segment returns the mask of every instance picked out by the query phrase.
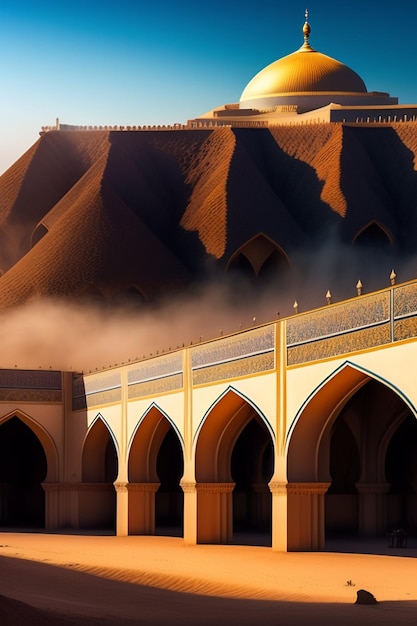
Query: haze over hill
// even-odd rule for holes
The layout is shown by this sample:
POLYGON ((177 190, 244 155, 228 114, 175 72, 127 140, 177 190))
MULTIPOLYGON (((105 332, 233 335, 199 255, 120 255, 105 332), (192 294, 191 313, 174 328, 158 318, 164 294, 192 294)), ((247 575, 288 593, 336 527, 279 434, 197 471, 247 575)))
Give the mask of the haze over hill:
POLYGON ((369 270, 362 261, 363 249, 382 251, 385 267, 376 266, 386 274, 394 261, 402 263, 413 255, 417 232, 417 126, 413 122, 380 126, 316 125, 259 130, 223 128, 210 130, 108 131, 49 132, 41 137, 0 179, 0 264, 4 274, 0 280, 0 310, 40 297, 79 299, 84 296, 108 303, 133 297, 148 303, 161 294, 175 293, 198 280, 222 277, 233 268, 256 280, 269 273, 273 282, 284 274, 292 293, 297 292, 307 265, 310 273, 318 268, 331 276, 334 269, 328 263, 325 271, 319 260, 324 249, 333 251, 344 275, 355 265, 352 281, 369 270), (253 241, 262 242, 262 252, 250 250, 253 241), (269 242, 271 252, 266 251, 265 241, 269 242))
POLYGON ((14 311, 13 317, 3 315, 3 367, 21 366, 22 354, 26 366, 89 367, 160 350, 246 327, 292 313, 295 298, 303 310, 325 304, 324 294, 330 289, 334 301, 356 295, 355 284, 360 277, 365 291, 387 287, 393 267, 401 281, 416 277, 417 267, 414 259, 417 236, 417 124, 358 125, 323 124, 265 129, 244 129, 108 131, 58 131, 45 133, 0 179, 0 265, 4 272, 0 280, 0 312, 14 311), (80 303, 94 304, 90 311, 88 357, 72 358, 74 344, 85 331, 87 310, 80 303), (55 345, 62 342, 62 321, 66 321, 66 345, 57 364, 55 345))

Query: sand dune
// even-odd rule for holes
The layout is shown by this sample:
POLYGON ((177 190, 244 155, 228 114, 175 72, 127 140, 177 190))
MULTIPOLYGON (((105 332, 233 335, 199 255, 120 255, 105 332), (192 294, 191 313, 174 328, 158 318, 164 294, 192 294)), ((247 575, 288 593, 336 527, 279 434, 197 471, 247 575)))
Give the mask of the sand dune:
POLYGON ((406 254, 414 251, 417 232, 417 177, 416 172, 417 124, 409 122, 382 126, 325 124, 267 129, 221 128, 207 130, 147 131, 56 131, 47 133, 0 177, 0 268, 5 272, 0 281, 0 309, 18 305, 34 297, 76 296, 92 288, 107 300, 120 290, 136 290, 148 300, 171 284, 185 285, 207 273, 207 268, 223 269, 244 245, 260 234, 273 241, 294 264, 296 253, 330 240, 351 246, 357 237, 373 223, 384 241, 406 254))
POLYGON ((268 548, 248 546, 186 546, 180 538, 156 537, 127 537, 16 533, 1 533, 0 538, 0 572, 2 583, 0 602, 0 622, 12 626, 23 624, 96 624, 227 624, 231 623, 276 625, 283 624, 372 624, 387 625, 416 623, 417 599, 416 559, 393 556, 324 553, 277 553, 268 548), (355 604, 356 591, 363 587, 375 595, 379 604, 370 606, 355 604))

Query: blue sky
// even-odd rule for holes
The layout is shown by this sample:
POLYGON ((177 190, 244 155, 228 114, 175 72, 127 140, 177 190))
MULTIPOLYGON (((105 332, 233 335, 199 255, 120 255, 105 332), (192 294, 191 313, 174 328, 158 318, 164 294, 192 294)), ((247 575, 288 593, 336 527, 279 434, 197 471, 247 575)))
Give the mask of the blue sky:
POLYGON ((208 3, 192 4, 188 0, 86 1, 22 1, 0 2, 0 173, 4 171, 37 140, 41 126, 55 123, 56 116, 64 123, 89 125, 158 124, 183 122, 221 104, 238 101, 245 86, 258 71, 278 58, 294 51, 301 45, 305 7, 309 8, 311 31, 310 43, 314 48, 343 62, 360 74, 369 90, 387 91, 404 103, 417 103, 417 69, 415 45, 415 26, 417 22, 417 0, 379 1, 368 0, 366 4, 358 0, 342 3, 315 0, 310 4, 264 0, 212 0, 208 3))

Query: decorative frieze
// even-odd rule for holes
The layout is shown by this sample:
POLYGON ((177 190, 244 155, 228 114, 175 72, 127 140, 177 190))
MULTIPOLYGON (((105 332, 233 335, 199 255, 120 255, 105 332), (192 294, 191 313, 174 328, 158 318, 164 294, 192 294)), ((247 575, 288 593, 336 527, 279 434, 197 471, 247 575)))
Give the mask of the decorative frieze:
POLYGON ((128 369, 127 375, 128 377, 128 385, 134 385, 138 383, 142 383, 153 380, 163 378, 170 377, 182 372, 182 352, 177 352, 167 355, 162 355, 136 364, 128 369))
POLYGON ((0 369, 0 389, 4 388, 9 389, 28 389, 33 390, 37 389, 48 390, 62 390, 61 371, 37 370, 1 369, 0 369))
POLYGON ((311 483, 288 483, 288 490, 290 495, 320 495, 325 494, 330 486, 330 482, 323 483, 319 482, 315 482, 311 483))
POLYGON ((287 320, 287 345, 291 346, 307 342, 315 341, 356 330, 388 322, 390 318, 390 292, 386 291, 362 297, 358 300, 352 300, 304 314, 287 320))
POLYGON ((205 344, 191 349, 191 361, 193 370, 204 367, 215 366, 224 362, 247 358, 256 355, 274 350, 275 332, 274 324, 263 327, 218 339, 205 344))
POLYGON ((160 483, 144 482, 139 483, 135 482, 135 483, 130 482, 128 483, 124 483, 126 486, 126 491, 134 493, 156 493, 160 487, 160 483))
POLYGON ((236 361, 232 361, 216 365, 217 366, 207 367, 193 371, 193 385, 205 384, 228 379, 251 375, 271 370, 275 368, 275 356, 273 351, 252 357, 243 358, 236 361))
POLYGON ((378 325, 364 329, 324 339, 302 344, 294 347, 290 347, 287 352, 287 361, 288 365, 294 365, 332 357, 339 355, 367 349, 377 346, 388 344, 391 340, 391 333, 390 322, 383 325, 378 325))
POLYGON ((183 388, 183 374, 181 372, 177 374, 161 378, 133 384, 129 385, 128 390, 128 396, 129 400, 142 397, 164 393, 175 391, 183 388))
POLYGON ((0 390, 0 401, 5 402, 28 402, 51 403, 62 403, 62 391, 41 389, 4 389, 4 388, 0 390))
POLYGON ((196 489, 198 493, 205 494, 213 494, 228 493, 232 493, 236 483, 230 482, 232 483, 218 483, 196 483, 196 489))
POLYGON ((91 394, 86 396, 86 408, 99 407, 108 404, 113 404, 121 402, 121 388, 113 389, 99 393, 91 394))
POLYGON ((417 314, 417 283, 409 283, 409 284, 398 286, 393 291, 393 316, 395 318, 417 314))
POLYGON ((417 317, 409 317, 394 322, 394 341, 399 341, 417 337, 417 317))

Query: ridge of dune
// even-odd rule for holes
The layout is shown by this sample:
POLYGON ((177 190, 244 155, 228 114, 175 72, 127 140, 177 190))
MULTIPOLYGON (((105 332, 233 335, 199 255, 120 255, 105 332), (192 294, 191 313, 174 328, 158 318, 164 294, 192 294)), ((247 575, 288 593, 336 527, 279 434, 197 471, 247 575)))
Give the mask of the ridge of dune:
POLYGON ((126 281, 119 273, 121 291, 131 282, 140 289, 159 283, 158 290, 173 282, 182 288, 212 268, 226 269, 247 243, 264 234, 291 264, 293 253, 328 242, 343 241, 350 247, 369 226, 376 225, 369 234, 380 232, 387 245, 394 244, 402 255, 414 253, 417 233, 417 125, 411 122, 381 125, 317 124, 266 129, 222 128, 199 130, 119 131, 52 131, 43 135, 0 179, 0 267, 5 273, 0 279, 0 307, 17 305, 36 295, 66 294, 75 298, 90 287, 100 266, 100 284, 110 293, 114 292, 116 257, 110 247, 124 241, 120 255, 125 258, 126 281), (153 243, 152 265, 134 251, 147 231, 153 243), (75 278, 73 258, 64 255, 74 254, 76 245, 79 261, 75 278))
POLYGON ((219 259, 223 254, 226 246, 227 224, 227 212, 226 187, 231 158, 235 149, 236 138, 234 134, 230 128, 220 128, 212 133, 199 153, 186 180, 193 188, 189 202, 181 221, 182 228, 192 231, 197 231, 207 253, 219 259))
MULTIPOLYGON (((331 207, 333 211, 343 217, 347 208, 345 196, 341 188, 341 155, 343 148, 343 126, 338 124, 312 124, 312 125, 289 127, 278 127, 273 130, 273 134, 278 143, 287 154, 313 167, 319 179, 323 184, 320 198, 331 207)), ((312 188, 304 188, 306 198, 311 194, 312 188)))

